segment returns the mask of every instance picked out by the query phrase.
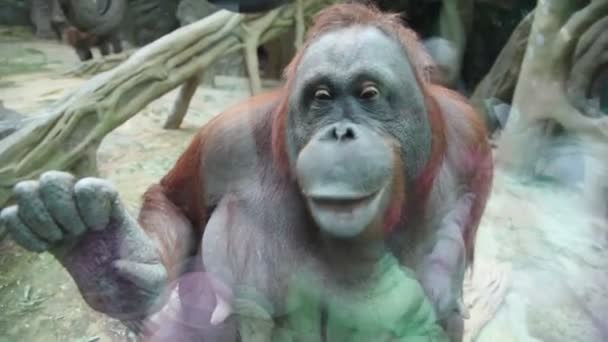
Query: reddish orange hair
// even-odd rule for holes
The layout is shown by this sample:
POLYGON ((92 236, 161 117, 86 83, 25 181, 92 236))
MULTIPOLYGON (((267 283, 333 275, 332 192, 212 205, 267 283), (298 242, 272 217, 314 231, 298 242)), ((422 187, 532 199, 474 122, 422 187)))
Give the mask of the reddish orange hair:
POLYGON ((423 209, 444 156, 445 147, 444 124, 438 105, 432 95, 430 87, 430 71, 432 67, 432 61, 414 31, 404 25, 398 14, 382 12, 376 6, 357 3, 347 3, 332 6, 323 10, 315 17, 313 25, 309 30, 303 47, 294 57, 285 70, 286 85, 283 89, 282 99, 275 113, 272 136, 272 145, 275 162, 280 169, 289 174, 289 161, 287 152, 286 139, 289 94, 293 88, 296 70, 307 48, 322 35, 333 31, 354 26, 369 26, 377 28, 392 38, 399 42, 409 59, 417 81, 424 96, 432 132, 432 148, 430 158, 425 168, 415 182, 415 187, 410 189, 411 195, 417 199, 416 204, 403 211, 405 204, 405 193, 397 193, 390 217, 396 218, 423 209))
POLYGON ((278 166, 282 169, 289 169, 289 163, 286 146, 287 115, 288 109, 288 94, 292 91, 296 70, 304 53, 312 42, 316 41, 320 36, 329 32, 358 25, 376 27, 400 43, 411 63, 415 76, 426 99, 429 118, 433 131, 433 154, 428 171, 425 171, 424 180, 422 186, 427 187, 434 177, 435 169, 440 163, 441 157, 439 152, 443 150, 444 141, 441 117, 434 100, 429 94, 428 87, 430 83, 430 69, 432 65, 432 61, 414 31, 405 26, 397 13, 390 13, 382 12, 376 6, 357 3, 346 3, 331 6, 318 13, 312 26, 309 30, 303 47, 294 57, 285 70, 284 74, 286 81, 281 102, 275 113, 272 136, 273 155, 278 166))
POLYGON ((405 26, 398 13, 383 12, 373 5, 366 5, 359 3, 346 3, 332 6, 325 9, 318 13, 314 20, 312 27, 308 30, 305 43, 303 47, 292 60, 285 70, 285 75, 288 81, 292 80, 296 69, 299 64, 303 54, 312 42, 318 39, 321 35, 333 31, 354 26, 370 26, 378 28, 386 34, 400 42, 410 60, 419 81, 427 83, 430 79, 429 68, 432 64, 432 60, 424 48, 415 32, 405 26))

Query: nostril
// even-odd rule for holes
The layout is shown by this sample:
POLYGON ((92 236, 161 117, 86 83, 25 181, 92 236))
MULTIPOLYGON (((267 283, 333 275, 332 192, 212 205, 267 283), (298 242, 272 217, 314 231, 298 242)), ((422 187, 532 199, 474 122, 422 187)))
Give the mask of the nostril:
POLYGON ((357 137, 353 128, 349 126, 344 126, 340 125, 342 126, 337 126, 332 129, 332 137, 336 140, 342 141, 345 140, 353 140, 357 137))
POLYGON ((342 127, 334 127, 332 130, 332 137, 337 140, 340 140, 342 135, 343 135, 343 131, 342 127))
POLYGON ((354 140, 356 137, 355 133, 353 128, 349 127, 347 129, 346 127, 346 132, 344 133, 343 138, 344 139, 354 140))

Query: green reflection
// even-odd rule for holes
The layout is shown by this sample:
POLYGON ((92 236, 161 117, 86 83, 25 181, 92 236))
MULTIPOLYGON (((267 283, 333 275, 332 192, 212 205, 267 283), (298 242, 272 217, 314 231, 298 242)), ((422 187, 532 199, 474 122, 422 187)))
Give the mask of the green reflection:
MULTIPOLYGON (((372 280, 361 285, 347 288, 341 286, 329 285, 315 274, 305 273, 296 275, 289 289, 287 315, 282 319, 276 320, 273 327, 269 327, 274 342, 303 341, 320 341, 323 335, 327 341, 365 342, 370 341, 449 341, 444 331, 437 322, 435 312, 413 272, 399 265, 394 256, 387 254, 377 264, 372 274, 372 280)), ((248 305, 239 305, 238 311, 242 315, 263 320, 272 320, 269 315, 264 313, 267 302, 256 300, 255 294, 242 292, 243 299, 247 298, 248 305)), ((258 334, 261 326, 258 319, 256 327, 247 326, 246 322, 240 325, 241 334, 245 333, 248 341, 263 340, 258 334)))

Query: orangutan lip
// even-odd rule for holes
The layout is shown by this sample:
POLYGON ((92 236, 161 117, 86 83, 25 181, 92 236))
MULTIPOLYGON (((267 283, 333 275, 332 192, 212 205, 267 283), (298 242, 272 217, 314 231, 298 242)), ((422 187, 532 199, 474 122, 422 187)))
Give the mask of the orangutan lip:
POLYGON ((347 198, 325 197, 309 197, 310 201, 318 208, 326 210, 340 212, 347 211, 351 211, 358 208, 366 205, 372 201, 376 196, 378 192, 374 193, 366 196, 354 198, 347 198))

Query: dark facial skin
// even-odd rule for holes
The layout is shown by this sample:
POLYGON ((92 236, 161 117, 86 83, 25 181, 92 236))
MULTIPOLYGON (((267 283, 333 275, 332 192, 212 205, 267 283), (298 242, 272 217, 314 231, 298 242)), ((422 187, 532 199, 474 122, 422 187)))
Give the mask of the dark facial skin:
POLYGON ((295 86, 290 99, 288 130, 290 158, 311 215, 322 231, 338 237, 355 237, 375 223, 384 214, 392 195, 394 174, 402 171, 395 168, 397 157, 404 161, 406 184, 413 181, 421 170, 430 153, 431 134, 423 96, 419 88, 408 58, 399 44, 391 37, 374 27, 351 27, 326 34, 307 49, 296 72, 295 86))

